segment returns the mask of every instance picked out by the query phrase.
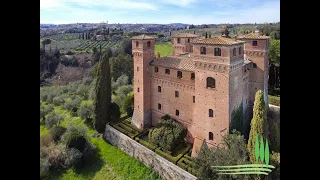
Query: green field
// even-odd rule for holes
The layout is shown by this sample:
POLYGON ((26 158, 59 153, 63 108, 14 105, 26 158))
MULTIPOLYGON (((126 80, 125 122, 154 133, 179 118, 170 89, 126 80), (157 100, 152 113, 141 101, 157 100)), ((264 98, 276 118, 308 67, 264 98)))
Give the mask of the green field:
POLYGON ((280 96, 276 96, 268 95, 268 100, 269 104, 275 105, 276 106, 280 106, 280 96))
POLYGON ((155 47, 155 56, 157 52, 159 52, 161 57, 173 55, 172 54, 173 49, 172 44, 171 42, 167 42, 167 43, 156 44, 155 47))

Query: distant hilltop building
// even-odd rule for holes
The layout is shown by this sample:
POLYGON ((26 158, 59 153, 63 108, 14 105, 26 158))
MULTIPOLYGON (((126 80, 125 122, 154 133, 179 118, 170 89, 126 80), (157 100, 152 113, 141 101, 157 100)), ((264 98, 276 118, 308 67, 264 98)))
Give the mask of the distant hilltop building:
POLYGON ((188 131, 186 140, 193 144, 192 156, 196 156, 204 139, 210 147, 215 147, 222 146, 222 138, 229 130, 232 111, 236 109, 243 103, 243 113, 246 120, 252 118, 252 111, 256 91, 261 90, 264 92, 266 106, 268 103, 268 69, 269 37, 253 33, 233 38, 217 37, 206 39, 200 39, 197 35, 185 33, 185 34, 172 35, 174 51, 172 56, 162 57, 158 52, 154 59, 155 43, 155 37, 144 35, 132 37, 132 50, 134 62, 134 113, 132 119, 132 124, 141 129, 156 125, 161 117, 168 114, 186 127, 188 131))

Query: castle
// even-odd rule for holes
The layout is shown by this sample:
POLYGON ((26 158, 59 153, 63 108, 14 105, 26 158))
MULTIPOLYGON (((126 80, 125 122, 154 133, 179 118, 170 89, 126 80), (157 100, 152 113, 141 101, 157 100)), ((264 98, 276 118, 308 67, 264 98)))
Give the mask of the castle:
POLYGON ((264 92, 266 106, 268 103, 268 65, 269 37, 261 35, 256 32, 232 38, 227 38, 222 36, 206 39, 201 39, 197 35, 187 33, 172 35, 173 46, 174 48, 172 56, 160 57, 159 52, 154 59, 155 43, 155 37, 144 35, 132 37, 132 49, 134 64, 134 113, 132 119, 132 124, 140 129, 156 125, 160 118, 166 114, 168 114, 179 122, 188 129, 186 140, 193 144, 192 156, 196 156, 199 151, 201 145, 204 139, 210 147, 222 146, 222 137, 228 132, 231 119, 231 113, 242 104, 245 119, 250 119, 252 116, 252 111, 256 91, 261 90, 264 92))

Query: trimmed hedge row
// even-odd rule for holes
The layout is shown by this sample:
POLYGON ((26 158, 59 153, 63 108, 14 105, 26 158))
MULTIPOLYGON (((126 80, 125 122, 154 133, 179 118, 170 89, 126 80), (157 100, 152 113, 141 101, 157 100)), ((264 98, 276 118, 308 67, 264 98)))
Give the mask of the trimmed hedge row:
POLYGON ((154 150, 158 147, 144 140, 139 138, 140 137, 136 137, 135 140, 149 149, 153 151, 156 151, 154 150))
POLYGON ((195 168, 194 170, 195 166, 195 163, 189 160, 185 157, 183 157, 178 161, 177 165, 183 169, 196 176, 198 175, 198 172, 195 168))
POLYGON ((135 135, 131 133, 131 132, 124 129, 118 125, 113 125, 113 127, 122 133, 130 137, 131 138, 133 138, 135 135))
POLYGON ((268 95, 268 100, 270 105, 271 104, 276 106, 280 106, 280 97, 279 97, 268 95))
POLYGON ((159 148, 158 147, 155 151, 155 152, 166 159, 175 164, 177 164, 177 161, 184 155, 182 154, 177 155, 179 156, 174 157, 167 153, 163 151, 159 148))

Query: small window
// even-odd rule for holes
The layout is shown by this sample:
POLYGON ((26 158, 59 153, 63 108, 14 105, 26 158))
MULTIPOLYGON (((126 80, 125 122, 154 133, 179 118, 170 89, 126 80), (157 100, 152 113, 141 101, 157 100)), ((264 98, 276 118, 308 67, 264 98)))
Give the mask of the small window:
POLYGON ((193 103, 195 103, 195 96, 193 96, 193 103))
POLYGON ((242 49, 243 48, 239 47, 239 55, 243 54, 242 53, 242 49))
POLYGON ((255 63, 253 63, 253 68, 257 68, 257 64, 255 63))
POLYGON ((158 72, 158 67, 155 67, 155 72, 158 72))
POLYGON ((165 69, 165 74, 169 74, 168 75, 170 74, 170 69, 165 69))
POLYGON ((195 78, 195 73, 191 73, 191 79, 194 80, 195 78))
POLYGON ((139 88, 137 88, 137 92, 139 92, 139 88))
POLYGON ((137 71, 139 71, 139 67, 137 67, 137 71))
POLYGON ((209 109, 209 117, 213 117, 213 110, 211 109, 209 109))
POLYGON ((158 92, 161 92, 161 86, 158 86, 158 92))
POLYGON ((162 104, 158 103, 158 109, 161 110, 161 105, 162 104))
POLYGON ((179 116, 179 110, 176 110, 176 116, 179 116))
POLYGON ((221 56, 221 49, 219 48, 214 48, 214 56, 221 56))
POLYGON ((200 47, 200 54, 206 55, 206 47, 200 47))
POLYGON ((208 77, 207 80, 207 88, 215 88, 215 79, 211 77, 208 77))
POLYGON ((177 76, 178 78, 182 78, 182 72, 181 71, 177 71, 177 76))
POLYGON ((180 43, 180 38, 178 38, 177 41, 177 43, 180 43))
POLYGON ((213 140, 213 133, 211 132, 209 132, 209 140, 213 140))
POLYGON ((257 41, 252 41, 252 46, 257 46, 257 41))
POLYGON ((175 97, 179 97, 179 92, 177 91, 175 91, 175 97))
POLYGON ((188 39, 188 42, 190 42, 190 39, 188 39))
POLYGON ((137 40, 136 42, 136 46, 138 49, 139 45, 139 42, 137 40))
POLYGON ((236 56, 236 48, 234 48, 233 51, 233 56, 236 56))
POLYGON ((151 42, 149 40, 147 43, 147 47, 151 47, 151 42))

